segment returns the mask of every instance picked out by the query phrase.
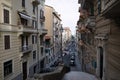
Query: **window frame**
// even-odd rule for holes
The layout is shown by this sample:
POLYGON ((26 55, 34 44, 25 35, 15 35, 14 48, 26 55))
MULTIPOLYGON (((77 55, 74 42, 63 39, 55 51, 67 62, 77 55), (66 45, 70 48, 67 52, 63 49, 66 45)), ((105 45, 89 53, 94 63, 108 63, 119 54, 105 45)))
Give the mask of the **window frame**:
POLYGON ((41 8, 40 13, 40 19, 43 19, 44 15, 44 12, 41 8))
POLYGON ((32 44, 36 44, 37 42, 37 35, 32 35, 32 44))
POLYGON ((33 20, 32 21, 32 27, 35 29, 37 29, 37 21, 33 20))
POLYGON ((3 22, 9 24, 10 22, 10 11, 9 10, 4 8, 3 11, 3 22), (7 11, 6 13, 4 12, 7 11))
POLYGON ((4 35, 4 49, 7 50, 11 48, 10 46, 11 44, 10 40, 11 42, 10 35, 4 35), (7 39, 5 39, 5 36, 10 37, 7 39), (9 41, 5 41, 8 40, 9 39, 9 41), (8 45, 9 42, 9 46, 8 45), (6 47, 7 45, 8 47, 6 47))
POLYGON ((28 26, 28 20, 23 18, 21 18, 21 24, 25 26, 28 26))
POLYGON ((37 51, 35 49, 33 52, 33 60, 36 60, 37 58, 37 51))
POLYGON ((22 0, 22 7, 26 8, 25 7, 25 0, 22 0))
POLYGON ((33 7, 33 13, 36 14, 36 8, 34 4, 33 7))
MULTIPOLYGON (((13 60, 9 60, 4 62, 3 63, 3 72, 4 70, 3 74, 5 78, 6 77, 13 73, 13 60), (5 72, 5 63, 7 63, 8 62, 12 62, 10 63, 9 64, 10 69, 7 69, 7 73, 5 75, 6 70, 5 72), (11 72, 8 72, 9 71, 11 72)), ((8 63, 7 66, 8 68, 8 63)))
POLYGON ((101 4, 102 6, 102 1, 100 0, 97 1, 97 6, 98 14, 101 14, 102 7, 101 4))

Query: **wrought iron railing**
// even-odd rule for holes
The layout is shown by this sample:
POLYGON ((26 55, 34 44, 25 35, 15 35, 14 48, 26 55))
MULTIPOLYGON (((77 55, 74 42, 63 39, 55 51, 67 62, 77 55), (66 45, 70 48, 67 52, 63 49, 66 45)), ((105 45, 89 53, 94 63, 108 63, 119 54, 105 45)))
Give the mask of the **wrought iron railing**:
POLYGON ((23 53, 27 52, 32 51, 32 45, 25 45, 20 47, 20 52, 24 52, 23 53))

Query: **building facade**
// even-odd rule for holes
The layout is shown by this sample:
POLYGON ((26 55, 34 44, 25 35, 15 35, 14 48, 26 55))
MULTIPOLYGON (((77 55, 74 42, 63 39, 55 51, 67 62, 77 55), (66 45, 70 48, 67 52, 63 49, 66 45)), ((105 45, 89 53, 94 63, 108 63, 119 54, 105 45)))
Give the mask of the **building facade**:
POLYGON ((71 31, 69 27, 63 27, 63 34, 62 32, 63 38, 63 44, 66 45, 67 41, 68 43, 71 37, 72 36, 71 31))
POLYGON ((49 30, 45 29, 45 18, 46 20, 45 13, 45 9, 44 8, 45 4, 45 0, 40 0, 40 5, 38 5, 38 33, 39 31, 38 36, 38 52, 39 50, 38 54, 39 53, 38 57, 39 59, 38 64, 39 62, 39 66, 38 66, 41 72, 45 67, 46 63, 45 56, 46 58, 45 51, 45 38, 44 40, 46 33, 47 35, 47 31, 49 30))
POLYGON ((77 31, 81 34, 78 36, 82 35, 79 41, 81 41, 78 43, 82 44, 80 48, 82 52, 81 54, 82 54, 83 67, 86 72, 88 72, 87 71, 96 75, 101 80, 119 80, 120 73, 119 69, 119 65, 120 67, 118 60, 119 62, 119 47, 120 49, 119 42, 119 36, 120 32, 119 25, 119 13, 120 13, 119 9, 120 1, 114 0, 94 0, 90 1, 86 0, 80 0, 77 2, 81 3, 80 12, 80 18, 78 22, 78 29, 77 31), (91 64, 87 65, 85 64, 88 64, 83 62, 87 60, 87 58, 91 58, 87 61, 91 64), (88 67, 88 68, 91 71, 89 71, 85 68, 88 67), (83 55, 88 54, 85 56, 83 55), (89 67, 87 66, 91 66, 89 67), (94 62, 91 62, 92 61, 94 62), (94 70, 91 70, 92 69, 94 70))
POLYGON ((55 10, 53 13, 53 15, 54 23, 53 21, 54 26, 53 31, 54 29, 54 56, 56 57, 53 57, 57 59, 60 55, 61 56, 62 51, 61 53, 62 49, 62 28, 63 30, 60 17, 60 13, 59 15, 55 10))
POLYGON ((47 62, 47 67, 54 63, 57 58, 60 54, 61 44, 61 38, 62 40, 61 35, 61 28, 62 26, 60 16, 55 10, 53 7, 46 5, 45 8, 45 17, 47 17, 47 18, 45 22, 45 26, 47 30, 48 28, 48 33, 45 37, 46 50, 47 62))
MULTIPOLYGON (((37 37, 42 33, 39 31, 38 30, 38 9, 39 9, 38 6, 40 3, 40 1, 36 0, 1 0, 0 3, 0 41, 0 76, 1 80, 24 80, 28 78, 29 77, 33 77, 34 73, 40 72, 39 71, 39 65, 40 57, 39 57, 41 53, 39 47, 39 42, 37 41, 41 40, 37 37)), ((41 27, 40 25, 39 28, 41 27)), ((43 2, 44 4, 44 1, 43 2)))

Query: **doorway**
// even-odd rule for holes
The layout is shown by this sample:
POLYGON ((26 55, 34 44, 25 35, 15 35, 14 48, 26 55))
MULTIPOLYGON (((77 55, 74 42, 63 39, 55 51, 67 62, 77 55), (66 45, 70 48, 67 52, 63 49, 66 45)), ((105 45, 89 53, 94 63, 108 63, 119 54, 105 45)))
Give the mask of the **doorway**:
POLYGON ((43 69, 44 67, 44 58, 40 63, 40 68, 43 69))
POLYGON ((103 48, 101 47, 99 47, 99 56, 100 54, 99 59, 99 69, 100 79, 102 80, 103 74, 103 48))
POLYGON ((23 74, 23 80, 26 80, 27 78, 27 62, 23 62, 22 66, 23 74))

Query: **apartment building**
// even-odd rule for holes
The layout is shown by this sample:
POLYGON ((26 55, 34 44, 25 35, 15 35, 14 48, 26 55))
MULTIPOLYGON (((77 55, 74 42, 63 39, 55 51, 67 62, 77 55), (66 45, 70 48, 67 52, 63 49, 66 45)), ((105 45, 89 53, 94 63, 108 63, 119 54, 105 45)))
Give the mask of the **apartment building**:
MULTIPOLYGON (((119 36, 120 34, 119 23, 120 25, 119 21, 119 17, 120 17, 119 13, 120 13, 119 7, 120 5, 120 1, 116 0, 98 0, 100 1, 96 1, 98 6, 98 12, 97 10, 96 14, 100 14, 96 17, 96 22, 98 22, 97 26, 96 24, 97 29, 96 30, 96 34, 95 39, 97 39, 97 51, 98 63, 97 61, 98 65, 96 66, 103 65, 103 66, 97 68, 97 74, 100 78, 104 80, 104 79, 111 80, 118 80, 120 79, 119 75, 120 77, 120 69, 119 71, 120 64, 119 60, 120 54, 119 56, 120 52, 120 45, 119 47, 120 41, 119 43, 120 39, 119 36)), ((96 9, 96 6, 95 7, 96 9)))
POLYGON ((87 2, 87 6, 85 6, 86 4, 81 4, 81 7, 79 7, 80 17, 79 16, 79 21, 77 23, 78 27, 77 25, 78 36, 79 34, 78 39, 79 43, 78 47, 80 48, 78 52, 79 52, 81 56, 82 70, 87 72, 95 74, 96 66, 96 55, 94 41, 94 36, 95 32, 94 34, 95 24, 95 19, 94 12, 92 11, 94 7, 93 6, 93 1, 88 1, 90 2, 87 2))
POLYGON ((71 31, 69 27, 63 27, 63 34, 62 32, 63 38, 63 43, 66 44, 70 39, 72 35, 71 31))
MULTIPOLYGON (((40 41, 39 37, 38 39, 39 34, 41 35, 45 32, 38 31, 38 25, 39 25, 39 29, 41 26, 38 23, 38 20, 42 20, 40 19, 38 17, 40 13, 38 13, 38 6, 40 3, 40 1, 36 0, 0 0, 0 79, 3 80, 24 80, 28 78, 29 77, 33 77, 34 73, 40 72, 39 71, 39 65, 38 65, 41 57, 39 57, 41 53, 39 48, 38 41, 40 41)), ((44 18, 42 19, 43 21, 44 19, 44 18)), ((44 4, 44 1, 43 2, 44 4)))
POLYGON ((60 18, 60 14, 59 14, 55 11, 54 10, 53 15, 54 23, 53 21, 54 26, 54 30, 53 28, 54 32, 54 54, 55 58, 58 58, 58 56, 61 56, 62 51, 61 53, 62 49, 62 32, 63 30, 61 22, 62 20, 60 18))
POLYGON ((60 51, 60 44, 61 38, 61 34, 60 30, 62 25, 61 26, 61 21, 60 16, 55 10, 53 7, 46 5, 45 8, 45 17, 47 17, 47 19, 45 21, 45 28, 48 29, 48 32, 46 36, 45 37, 46 50, 46 54, 47 58, 46 57, 47 61, 46 59, 47 63, 46 67, 47 65, 47 67, 51 65, 55 60, 58 56, 58 52, 60 51))
POLYGON ((45 38, 44 40, 46 33, 47 35, 47 31, 49 30, 45 29, 45 22, 46 16, 45 18, 44 12, 45 8, 44 10, 45 0, 40 0, 40 5, 38 5, 38 30, 39 34, 38 37, 38 41, 39 45, 38 43, 39 51, 38 49, 39 53, 38 51, 39 55, 38 54, 39 58, 39 67, 40 71, 44 68, 45 68, 46 61, 45 58, 46 54, 45 56, 45 38))
MULTIPOLYGON (((85 32, 85 33, 88 32, 88 28, 90 31, 92 29, 89 29, 90 26, 85 25, 87 24, 91 24, 93 25, 95 21, 95 26, 92 27, 93 31, 92 35, 84 35, 85 38, 82 38, 82 41, 83 45, 82 45, 85 49, 85 50, 82 48, 83 51, 91 51, 90 55, 88 55, 88 57, 93 58, 91 59, 95 58, 95 72, 94 74, 98 76, 100 79, 101 80, 119 80, 120 73, 119 68, 120 67, 119 62, 119 56, 120 52, 119 50, 120 46, 119 45, 120 41, 119 36, 120 32, 119 25, 119 20, 120 14, 119 16, 120 11, 119 9, 120 1, 116 0, 96 0, 92 1, 84 0, 79 0, 79 3, 81 3, 81 7, 80 12, 81 13, 80 18, 77 24, 81 26, 78 30, 78 32, 82 33, 85 32), (93 42, 90 47, 89 45, 86 46, 87 42, 88 41, 89 41, 92 40, 93 42), (82 25, 84 24, 84 26, 83 27, 80 25, 82 25), (94 55, 94 57, 90 57, 92 56, 91 55, 94 55), (90 40, 89 37, 92 37, 90 40), (93 13, 92 14, 92 15, 89 14, 93 13), (94 52, 94 54, 91 53, 94 52), (84 23, 82 24, 79 23, 84 23), (94 21, 93 19, 94 17, 94 21), (84 47, 88 47, 86 48, 84 47), (97 61, 97 65, 96 63, 97 61), (90 49, 92 50, 89 50, 90 49)), ((86 54, 86 52, 82 53, 85 54, 86 54)), ((91 60, 92 59, 88 60, 91 61, 91 60)), ((91 72, 90 70, 89 72, 91 72)), ((92 66, 92 63, 91 64, 92 66)))

